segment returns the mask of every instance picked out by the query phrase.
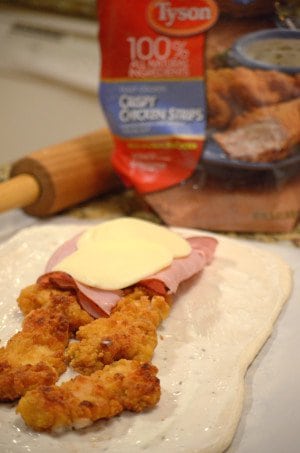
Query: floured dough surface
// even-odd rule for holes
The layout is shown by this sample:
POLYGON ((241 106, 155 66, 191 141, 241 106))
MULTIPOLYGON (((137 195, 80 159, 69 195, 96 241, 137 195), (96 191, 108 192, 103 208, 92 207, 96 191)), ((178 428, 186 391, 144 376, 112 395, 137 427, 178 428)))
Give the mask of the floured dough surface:
MULTIPOLYGON (((247 368, 272 331, 272 327, 291 290, 291 273, 286 263, 277 256, 228 238, 217 236, 219 243, 213 263, 205 269, 201 275, 182 285, 175 300, 169 318, 164 321, 159 333, 159 343, 152 361, 159 369, 162 391, 162 396, 157 408, 142 414, 125 413, 109 421, 99 422, 79 432, 68 432, 61 436, 33 433, 26 427, 10 405, 0 405, 0 446, 3 451, 66 452, 104 451, 114 453, 121 451, 127 453, 154 451, 158 453, 177 452, 222 452, 232 440, 243 407, 244 378, 247 368)), ((33 282, 43 271, 48 258, 58 245, 81 230, 83 226, 69 225, 35 227, 26 229, 0 247, 0 274, 1 300, 0 340, 2 344, 20 328, 22 318, 15 301, 20 289, 33 282)), ((188 230, 176 230, 188 236, 202 233, 188 230)))

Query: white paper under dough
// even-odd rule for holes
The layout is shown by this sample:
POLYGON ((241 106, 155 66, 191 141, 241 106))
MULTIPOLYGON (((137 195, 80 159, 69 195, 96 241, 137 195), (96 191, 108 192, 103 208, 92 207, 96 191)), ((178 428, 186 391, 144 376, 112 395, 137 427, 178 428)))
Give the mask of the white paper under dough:
MULTIPOLYGON (((162 396, 158 406, 151 411, 141 414, 125 413, 111 420, 97 422, 93 426, 77 432, 72 431, 60 436, 34 433, 26 428, 20 417, 16 415, 12 404, 0 406, 0 450, 13 453, 25 452, 79 453, 88 451, 118 453, 152 452, 161 453, 222 452, 230 443, 236 429, 243 405, 244 375, 249 365, 272 331, 272 327, 291 290, 291 273, 284 261, 276 256, 228 238, 218 236, 219 243, 214 261, 200 276, 181 286, 170 315, 159 330, 160 337, 153 361, 158 366, 162 389, 162 396)), ((24 230, 0 247, 0 281, 1 291, 0 308, 1 312, 0 337, 2 344, 19 329, 22 318, 15 301, 21 288, 32 283, 43 271, 48 258, 58 245, 83 228, 75 225, 61 226, 32 227, 24 230)), ((188 235, 202 234, 194 231, 176 230, 188 235)))

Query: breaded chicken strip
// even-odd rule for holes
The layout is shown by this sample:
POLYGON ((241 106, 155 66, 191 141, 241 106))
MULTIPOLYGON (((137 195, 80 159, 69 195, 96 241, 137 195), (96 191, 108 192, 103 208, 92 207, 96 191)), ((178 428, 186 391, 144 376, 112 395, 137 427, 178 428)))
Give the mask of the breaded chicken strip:
POLYGON ((38 431, 51 430, 57 432, 72 428, 78 429, 89 425, 95 421, 100 419, 113 417, 124 410, 139 412, 156 405, 160 398, 160 387, 159 380, 156 376, 157 368, 148 363, 142 363, 135 361, 128 361, 123 359, 105 367, 89 376, 78 376, 60 386, 45 386, 29 391, 20 400, 17 409, 28 426, 38 431))
POLYGON ((134 291, 121 299, 113 310, 109 318, 99 318, 88 325, 81 327, 78 331, 76 336, 79 342, 73 343, 67 349, 66 354, 71 366, 77 371, 83 374, 90 374, 95 371, 103 368, 104 366, 122 358, 143 361, 150 361, 157 343, 157 337, 156 328, 164 318, 168 315, 170 307, 164 296, 150 295, 147 291, 137 287, 134 291))
POLYGON ((231 128, 224 132, 219 132, 214 134, 215 139, 230 158, 254 162, 267 162, 276 161, 285 158, 291 153, 293 146, 300 143, 300 98, 295 100, 268 107, 264 107, 256 109, 235 119, 231 128))
POLYGON ((66 369, 66 361, 64 356, 64 352, 69 340, 69 324, 65 315, 60 312, 56 312, 51 309, 42 308, 33 311, 25 318, 22 330, 13 336, 8 342, 6 346, 0 349, 0 400, 13 400, 21 396, 28 390, 42 384, 53 384, 66 369))
POLYGON ((299 77, 286 74, 277 71, 257 70, 253 70, 243 67, 236 68, 225 68, 214 70, 208 70, 206 77, 207 87, 208 117, 209 125, 218 129, 222 129, 230 126, 235 117, 259 107, 268 106, 294 99, 300 96, 300 84, 299 77))
POLYGON ((50 287, 44 287, 38 284, 32 284, 22 289, 17 299, 18 304, 23 314, 26 315, 31 311, 36 309, 41 308, 52 302, 53 298, 60 295, 65 294, 70 295, 70 292, 57 289, 50 287))
POLYGON ((230 122, 234 113, 232 111, 232 106, 230 100, 233 75, 233 70, 230 68, 223 68, 216 70, 207 70, 206 75, 206 82, 207 88, 206 93, 207 97, 208 121, 209 126, 220 128, 226 127, 230 122))
POLYGON ((52 307, 56 311, 60 310, 68 318, 70 332, 75 333, 80 326, 90 323, 94 319, 86 311, 82 309, 77 301, 76 297, 77 296, 70 291, 60 290, 50 286, 46 287, 37 283, 24 288, 21 292, 17 300, 20 308, 24 315, 26 315, 31 311, 38 308, 45 307, 49 308, 52 307))

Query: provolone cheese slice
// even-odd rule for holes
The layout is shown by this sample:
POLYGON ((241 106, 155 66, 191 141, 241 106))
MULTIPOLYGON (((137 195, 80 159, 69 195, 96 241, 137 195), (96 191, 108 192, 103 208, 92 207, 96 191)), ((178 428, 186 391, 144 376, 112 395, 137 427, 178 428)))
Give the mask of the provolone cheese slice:
POLYGON ((55 266, 54 270, 63 271, 69 274, 75 279, 84 284, 106 290, 113 290, 125 288, 161 270, 170 265, 175 257, 182 257, 190 254, 191 246, 185 239, 163 227, 143 221, 134 219, 123 218, 101 224, 86 231, 80 238, 77 244, 77 251, 71 254, 55 266))
POLYGON ((101 242, 114 241, 141 240, 147 242, 156 243, 170 250, 174 258, 186 256, 191 252, 191 246, 183 237, 165 227, 146 221, 138 219, 125 217, 106 222, 100 224, 87 230, 80 238, 78 242, 78 248, 86 242, 92 241, 97 243, 101 242))

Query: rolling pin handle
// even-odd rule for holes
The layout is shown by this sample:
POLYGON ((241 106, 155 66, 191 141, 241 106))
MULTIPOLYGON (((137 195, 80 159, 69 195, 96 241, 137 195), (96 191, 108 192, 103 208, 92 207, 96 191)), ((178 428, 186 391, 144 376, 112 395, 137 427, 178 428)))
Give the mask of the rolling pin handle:
POLYGON ((109 191, 122 187, 121 181, 114 172, 110 159, 113 146, 112 136, 107 129, 102 129, 53 146, 41 149, 25 156, 13 164, 10 175, 12 179, 0 184, 0 212, 16 208, 23 208, 26 213, 33 216, 44 217, 60 212, 65 209, 109 191))
POLYGON ((39 198, 40 192, 40 188, 39 184, 35 178, 31 175, 27 174, 20 174, 2 183, 1 182, 0 212, 6 211, 10 209, 19 208, 23 208, 32 204, 39 198))

